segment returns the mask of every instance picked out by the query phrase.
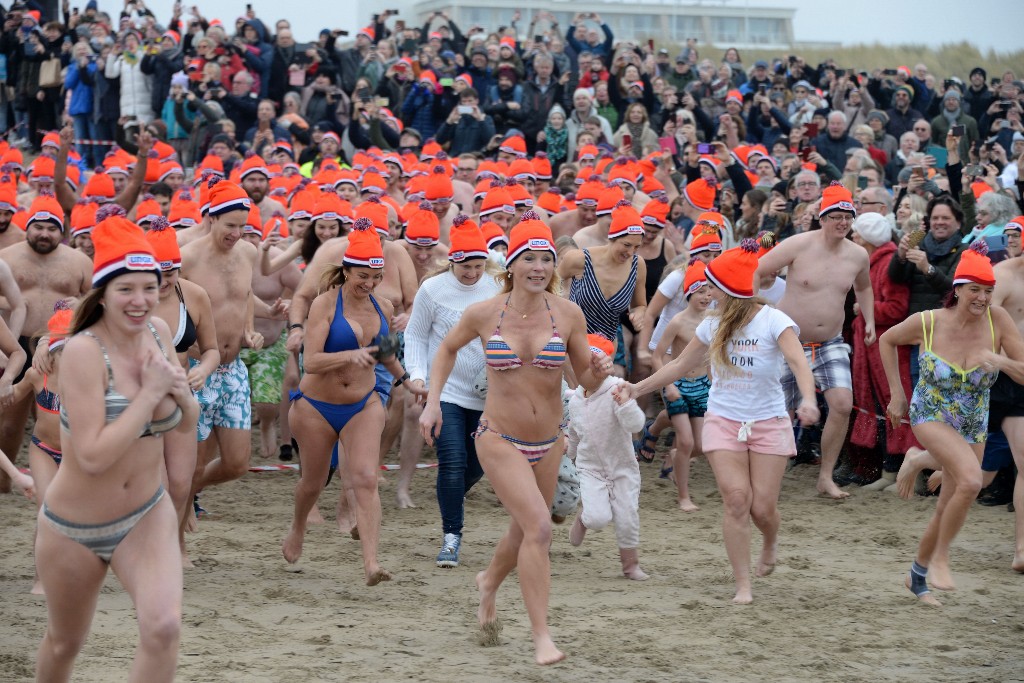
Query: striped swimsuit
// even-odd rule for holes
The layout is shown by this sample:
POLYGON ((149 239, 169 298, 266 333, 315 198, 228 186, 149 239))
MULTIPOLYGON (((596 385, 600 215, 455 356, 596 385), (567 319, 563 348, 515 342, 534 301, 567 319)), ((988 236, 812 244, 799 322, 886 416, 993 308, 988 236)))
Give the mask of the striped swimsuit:
POLYGON ((571 281, 569 299, 578 305, 584 313, 588 333, 596 333, 614 341, 617 337, 622 314, 628 312, 637 283, 638 256, 634 255, 628 277, 620 289, 609 298, 605 298, 595 271, 589 250, 584 249, 584 267, 582 277, 571 281))
MULTIPOLYGON (((497 371, 512 370, 523 366, 523 361, 511 348, 501 335, 501 325, 511 297, 510 293, 493 334, 487 341, 484 352, 486 365, 497 371)), ((525 456, 531 466, 535 466, 545 455, 560 437, 567 423, 560 424, 558 432, 553 438, 539 442, 525 441, 490 428, 486 419, 481 418, 478 427, 472 435, 475 440, 486 432, 491 432, 512 444, 525 456)), ((556 324, 546 296, 544 300, 552 324, 552 336, 531 362, 531 366, 543 369, 560 369, 566 359, 566 346, 558 332, 556 324)))

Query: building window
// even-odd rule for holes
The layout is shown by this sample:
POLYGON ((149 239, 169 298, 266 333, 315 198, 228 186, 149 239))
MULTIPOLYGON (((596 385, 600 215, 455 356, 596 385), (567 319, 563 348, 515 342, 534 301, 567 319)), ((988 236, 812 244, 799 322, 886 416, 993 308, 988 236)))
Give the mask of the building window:
POLYGON ((711 26, 712 42, 722 43, 743 42, 744 38, 743 23, 744 19, 736 17, 711 17, 711 26))
POLYGON ((748 38, 749 42, 757 44, 784 44, 786 41, 783 21, 779 19, 767 18, 750 18, 748 21, 748 38))

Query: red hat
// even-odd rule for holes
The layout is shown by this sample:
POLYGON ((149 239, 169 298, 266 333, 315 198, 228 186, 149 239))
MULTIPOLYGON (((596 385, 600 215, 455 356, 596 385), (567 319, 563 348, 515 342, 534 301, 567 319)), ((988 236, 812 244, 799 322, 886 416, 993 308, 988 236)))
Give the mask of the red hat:
POLYGON ((688 202, 694 207, 703 211, 709 211, 713 210, 716 193, 716 186, 709 183, 706 179, 701 178, 687 184, 683 189, 683 193, 688 202))
POLYGON ((662 229, 666 226, 670 207, 668 201, 663 197, 653 198, 646 204, 641 212, 641 219, 645 225, 651 225, 662 229))
POLYGON ((822 195, 819 213, 819 219, 823 217, 829 212, 840 211, 851 213, 855 217, 857 213, 853 202, 853 198, 851 192, 838 182, 834 181, 822 191, 822 195))
POLYGON ((201 219, 199 204, 193 200, 192 194, 186 191, 180 191, 175 198, 171 200, 168 218, 169 224, 175 228, 184 228, 196 225, 201 219))
POLYGON ((425 70, 420 73, 418 80, 421 82, 426 81, 431 87, 432 91, 436 90, 438 82, 437 83, 437 78, 433 72, 429 70, 425 70))
POLYGON ((594 145, 583 145, 577 152, 577 160, 581 161, 597 159, 598 154, 598 148, 594 145))
POLYGON ((505 187, 515 206, 530 207, 534 206, 534 199, 528 190, 515 179, 511 178, 505 181, 505 187))
POLYGON ((165 181, 170 175, 179 174, 184 176, 184 172, 180 164, 177 161, 171 160, 160 163, 158 180, 161 182, 165 181))
POLYGON ((685 271, 683 286, 684 297, 688 300, 690 296, 696 292, 702 287, 707 284, 706 269, 706 265, 703 261, 695 260, 685 271))
POLYGON ((8 211, 12 213, 16 212, 19 208, 17 200, 17 192, 13 183, 4 182, 0 184, 0 210, 8 211))
POLYGON ((991 187, 986 183, 982 181, 973 181, 970 186, 976 200, 986 193, 993 191, 991 187))
POLYGON ((161 216, 152 223, 149 230, 145 233, 145 237, 152 249, 155 257, 159 263, 160 271, 165 271, 180 268, 182 264, 180 249, 177 240, 175 230, 171 228, 169 222, 161 216))
POLYGON ((142 200, 136 207, 135 218, 135 222, 141 225, 143 223, 150 223, 159 216, 162 216, 162 210, 159 204, 152 195, 147 193, 143 195, 142 200))
POLYGON ((449 262, 458 263, 473 259, 486 259, 488 255, 488 245, 479 227, 464 214, 459 214, 453 221, 450 235, 449 262))
POLYGON ((64 211, 60 204, 52 193, 48 192, 41 192, 32 203, 29 208, 29 217, 26 224, 26 228, 34 222, 39 221, 52 221, 58 224, 62 232, 64 231, 64 211))
POLYGON ((481 231, 486 241, 486 245, 488 249, 493 249, 499 244, 504 244, 507 249, 509 242, 508 237, 500 226, 492 221, 485 221, 481 227, 481 231))
POLYGON ((524 138, 518 135, 514 135, 505 139, 499 146, 499 151, 514 154, 518 156, 525 156, 527 152, 525 140, 524 138))
POLYGON ((251 205, 249 210, 246 223, 243 227, 243 234, 251 234, 256 235, 262 238, 262 220, 259 208, 255 205, 251 205))
POLYGON ((561 190, 557 185, 542 193, 536 201, 537 206, 552 214, 556 214, 562 212, 561 190))
POLYGON ((404 237, 407 242, 416 246, 434 246, 439 243, 440 231, 439 220, 432 210, 430 203, 425 201, 420 203, 408 218, 408 222, 404 237))
POLYGON ((987 255, 988 251, 987 244, 982 238, 972 243, 970 247, 963 252, 953 277, 953 286, 972 283, 987 286, 995 286, 995 276, 991 262, 987 255))
POLYGON ((430 201, 448 200, 449 202, 453 198, 454 192, 452 182, 447 173, 443 165, 438 164, 434 166, 431 173, 424 182, 425 198, 430 201))
POLYGON ((70 305, 67 300, 61 299, 54 304, 54 313, 48 321, 47 326, 49 334, 49 352, 53 353, 58 349, 63 346, 70 331, 74 313, 70 305))
POLYGON ((289 207, 289 211, 288 220, 311 219, 312 217, 316 199, 314 192, 308 189, 301 189, 292 195, 289 207))
POLYGON ((526 179, 537 180, 536 172, 532 162, 524 158, 518 158, 509 164, 508 175, 517 180, 522 180, 526 179))
POLYGON ((372 222, 367 218, 358 218, 355 223, 349 235, 349 242, 342 260, 343 266, 358 267, 366 267, 380 269, 384 268, 384 256, 380 238, 375 230, 372 222))
POLYGON ((640 215, 626 199, 618 202, 612 212, 612 220, 608 236, 609 240, 615 239, 629 235, 644 235, 644 230, 643 223, 640 215))
POLYGON ((141 228, 121 215, 103 216, 91 235, 94 245, 94 271, 92 281, 93 288, 99 288, 117 276, 133 272, 154 272, 159 280, 161 276, 160 265, 151 246, 141 228))
POLYGON ((627 159, 618 159, 609 171, 607 178, 610 183, 625 182, 635 189, 637 186, 637 169, 627 159))
POLYGON ((546 153, 542 151, 538 151, 532 162, 534 169, 534 174, 538 180, 551 180, 553 176, 552 165, 546 153))
POLYGON ((248 154, 241 166, 241 170, 239 180, 243 179, 249 175, 255 173, 259 173, 270 179, 270 173, 265 164, 263 158, 255 154, 248 154))
POLYGON ((599 179, 595 178, 583 183, 576 195, 575 200, 576 206, 583 205, 597 207, 601 194, 606 187, 599 179))
POLYGON ((169 38, 174 44, 176 46, 180 44, 180 35, 177 31, 171 30, 167 30, 162 34, 161 38, 169 38))
POLYGON ((59 149, 60 145, 60 140, 57 132, 49 132, 44 135, 40 144, 40 148, 50 146, 59 149))
POLYGON ((27 171, 27 175, 30 181, 49 182, 53 182, 55 171, 55 163, 53 157, 42 156, 38 156, 30 165, 27 171))
POLYGON ((351 205, 346 209, 339 195, 333 191, 323 191, 316 200, 312 212, 311 221, 324 220, 338 220, 340 225, 346 214, 351 218, 351 205))
POLYGON ((704 221, 699 221, 695 227, 690 247, 690 256, 706 251, 722 251, 722 243, 719 231, 712 223, 704 221))
POLYGON ((252 203, 246 192, 236 184, 228 180, 213 178, 208 185, 209 189, 209 208, 208 213, 214 217, 229 212, 241 210, 248 211, 252 203))
POLYGON ((263 225, 261 238, 266 239, 272 232, 276 231, 281 237, 285 238, 289 237, 288 223, 283 214, 279 212, 275 211, 271 218, 263 225))
POLYGON ((367 218, 373 227, 381 237, 386 239, 389 235, 388 209, 386 205, 381 202, 379 198, 372 196, 357 206, 355 212, 356 223, 361 218, 367 218))
POLYGON ((653 197, 660 193, 666 193, 666 188, 662 183, 652 176, 645 176, 642 187, 642 191, 646 194, 653 197))
POLYGON ((515 213, 515 208, 514 201, 509 193, 504 187, 500 186, 496 187, 492 186, 492 189, 487 192, 482 202, 479 214, 481 218, 499 212, 503 212, 511 215, 515 213))
POLYGON ((724 217, 721 213, 713 211, 706 211, 698 216, 697 223, 708 223, 720 232, 724 230, 726 226, 726 221, 724 217))
POLYGON ((514 50, 515 48, 515 39, 510 36, 502 36, 499 42, 500 46, 508 47, 514 50))
POLYGON ((732 101, 742 105, 743 101, 743 97, 739 90, 734 89, 728 91, 725 99, 725 103, 732 101))
POLYGON ((99 205, 80 198, 72 210, 71 217, 71 236, 74 237, 78 235, 90 233, 96 224, 96 215, 99 205))
POLYGON ((596 215, 601 216, 611 214, 613 209, 617 206, 620 201, 624 200, 624 194, 621 188, 617 185, 608 185, 600 193, 597 204, 596 215))
POLYGON ((592 333, 587 335, 587 343, 592 353, 603 353, 610 358, 614 356, 615 350, 615 346, 613 342, 602 335, 592 333))
POLYGON ((550 228, 540 220, 539 216, 533 211, 527 211, 522 214, 519 222, 512 228, 509 238, 509 248, 506 260, 506 267, 524 252, 529 251, 548 251, 557 258, 557 254, 554 244, 554 240, 550 228))
POLYGON ((82 192, 83 196, 97 201, 111 201, 115 198, 116 193, 113 181, 108 174, 104 172, 101 168, 98 168, 85 185, 82 192))
POLYGON ((706 276, 709 281, 727 294, 736 298, 750 298, 754 297, 753 286, 754 276, 758 266, 758 245, 755 240, 747 238, 741 241, 741 245, 726 251, 706 266, 706 276))
POLYGON ((375 40, 375 28, 371 25, 363 28, 358 31, 357 36, 363 36, 369 39, 371 42, 375 40))
POLYGON ((197 171, 196 176, 197 180, 202 177, 202 171, 209 170, 223 177, 224 173, 224 168, 222 159, 214 154, 207 154, 202 160, 196 170, 197 171))
POLYGON ((469 87, 473 87, 473 80, 470 74, 466 73, 458 74, 454 79, 456 81, 461 81, 465 83, 469 87))
POLYGON ((381 174, 375 171, 367 171, 362 175, 361 184, 361 192, 365 193, 382 194, 386 191, 387 186, 385 181, 381 174))
MULTIPOLYGON (((425 142, 421 149, 420 159, 424 160, 433 159, 438 153, 443 151, 440 145, 434 139, 430 139, 425 142)), ((429 71, 424 73, 430 73, 429 71)))

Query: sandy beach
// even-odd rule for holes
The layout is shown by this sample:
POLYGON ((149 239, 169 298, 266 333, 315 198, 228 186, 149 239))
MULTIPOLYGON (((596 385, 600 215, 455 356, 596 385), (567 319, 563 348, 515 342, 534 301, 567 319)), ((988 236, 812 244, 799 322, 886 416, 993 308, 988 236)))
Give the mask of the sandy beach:
MULTIPOLYGON (((432 468, 418 471, 413 484, 418 509, 398 510, 394 503, 394 473, 386 473, 381 558, 395 580, 373 588, 364 587, 358 541, 340 535, 332 519, 339 486, 335 479, 319 503, 327 522, 308 532, 300 573, 286 572, 279 546, 290 522, 295 473, 255 473, 206 493, 202 503, 213 513, 188 540, 196 566, 185 573, 184 618, 178 681, 342 681, 1024 681, 1024 576, 1010 571, 1014 518, 1004 507, 974 507, 954 547, 953 568, 960 590, 937 595, 946 605, 938 610, 920 604, 901 586, 918 538, 937 499, 901 500, 890 494, 853 490, 852 498, 838 503, 814 496, 815 467, 797 466, 786 475, 780 506, 783 518, 778 567, 772 576, 754 581, 754 605, 732 606, 732 580, 721 537, 721 507, 710 470, 703 458, 693 466, 692 491, 701 511, 688 515, 674 509, 675 488, 657 477, 658 465, 642 465, 642 565, 653 579, 638 583, 621 578, 613 531, 592 532, 578 549, 568 543, 569 522, 554 529, 550 623, 556 641, 569 658, 550 669, 534 666, 527 618, 514 574, 499 593, 498 612, 505 626, 500 646, 485 649, 476 643, 474 574, 485 565, 508 520, 485 479, 468 495, 461 567, 447 571, 434 566, 441 535, 432 468)), ((28 594, 33 574, 31 547, 35 518, 30 501, 5 495, 0 588, 0 680, 29 681, 46 620, 45 600, 28 594)), ((111 574, 101 596, 89 639, 77 660, 74 681, 125 680, 138 633, 130 601, 111 574)))

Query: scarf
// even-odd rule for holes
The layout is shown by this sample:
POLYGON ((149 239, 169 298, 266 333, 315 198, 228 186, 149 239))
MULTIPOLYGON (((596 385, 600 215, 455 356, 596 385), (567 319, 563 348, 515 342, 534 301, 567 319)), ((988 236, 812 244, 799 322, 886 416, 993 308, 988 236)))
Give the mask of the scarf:
POLYGON ((961 113, 961 108, 958 107, 955 111, 951 112, 943 107, 942 115, 946 119, 950 126, 956 125, 961 113))
POLYGON ((125 63, 134 66, 139 62, 139 55, 134 52, 126 51, 122 55, 125 63))
POLYGON ((554 162, 566 161, 568 154, 568 129, 564 126, 556 131, 549 123, 544 129, 546 144, 546 151, 549 158, 554 162))
POLYGON ((642 122, 641 124, 627 123, 627 129, 628 129, 632 139, 631 149, 633 155, 639 158, 643 157, 643 152, 642 137, 645 126, 642 122))
POLYGON ((955 232, 944 240, 940 241, 936 239, 932 233, 928 230, 920 246, 927 255, 929 263, 933 263, 951 253, 958 243, 959 232, 955 232))

